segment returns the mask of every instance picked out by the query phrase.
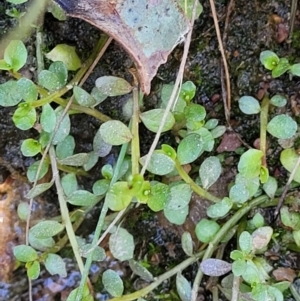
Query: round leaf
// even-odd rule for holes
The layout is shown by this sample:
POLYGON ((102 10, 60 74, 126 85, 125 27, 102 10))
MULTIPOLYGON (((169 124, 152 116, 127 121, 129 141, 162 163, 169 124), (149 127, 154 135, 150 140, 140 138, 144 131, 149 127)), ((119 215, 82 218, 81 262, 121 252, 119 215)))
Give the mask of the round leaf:
POLYGON ((23 42, 19 40, 12 40, 6 48, 4 54, 4 59, 6 63, 10 65, 12 70, 15 72, 22 68, 26 63, 27 59, 27 51, 25 46, 23 42))
POLYGON ((300 76, 300 63, 296 63, 298 64, 295 64, 291 66, 290 71, 293 75, 300 76))
POLYGON ((196 226, 195 231, 197 237, 201 242, 205 243, 209 243, 214 237, 217 233, 219 231, 220 227, 217 222, 216 222, 205 218, 201 220, 200 221, 196 226))
POLYGON ((61 84, 59 79, 57 75, 54 73, 48 70, 43 70, 39 73, 38 78, 38 84, 43 87, 50 91, 54 91, 60 89, 63 85, 61 84))
MULTIPOLYGON (((27 177, 30 182, 34 182, 36 177, 37 172, 41 161, 40 160, 35 162, 28 168, 27 173, 27 177)), ((38 178, 38 180, 44 177, 48 171, 49 165, 50 164, 46 161, 45 160, 42 164, 37 180, 38 178)))
MULTIPOLYGON (((70 131, 71 124, 70 121, 69 114, 66 114, 63 118, 59 125, 58 129, 55 134, 53 138, 52 143, 53 145, 57 145, 60 142, 64 141, 65 138, 69 135, 70 131)), ((60 107, 59 107, 55 110, 56 116, 56 120, 58 121, 60 120, 64 110, 64 108, 60 107)))
POLYGON ((149 281, 153 281, 153 276, 143 265, 138 262, 137 262, 132 259, 129 260, 129 265, 133 273, 134 273, 139 276, 146 281, 151 282, 149 281))
POLYGON ((170 189, 168 185, 161 183, 155 183, 157 184, 151 185, 151 192, 150 192, 147 204, 150 209, 155 212, 157 212, 163 209, 164 209, 165 206, 167 202, 170 197, 170 189))
POLYGON ((41 146, 39 142, 33 139, 29 138, 30 139, 27 139, 22 142, 21 149, 22 154, 26 157, 30 157, 34 156, 40 152, 41 150, 41 146))
POLYGON ((127 94, 132 91, 133 87, 125 80, 122 78, 111 76, 105 76, 98 78, 95 83, 96 86, 101 93, 101 94, 109 96, 117 96, 127 94))
POLYGON ((26 221, 29 213, 29 204, 26 202, 22 202, 20 203, 19 204, 17 210, 18 215, 21 220, 26 221))
POLYGON ((17 128, 21 129, 22 130, 27 130, 33 127, 36 121, 37 117, 36 110, 29 104, 31 103, 21 103, 18 108, 14 113, 13 117, 13 121, 17 128))
POLYGON ((188 205, 184 207, 176 210, 167 208, 164 208, 164 214, 167 219, 172 223, 176 225, 181 225, 184 223, 189 212, 189 207, 188 205))
POLYGON ((193 254, 193 241, 190 233, 188 232, 184 232, 182 235, 181 240, 181 244, 184 251, 188 256, 192 256, 193 254))
POLYGON ((105 271, 102 276, 102 280, 104 287, 108 292, 108 293, 114 297, 118 297, 122 296, 124 289, 123 283, 122 280, 118 274, 118 273, 110 269, 109 269, 105 271))
MULTIPOLYGON (((166 110, 162 109, 154 109, 142 113, 141 115, 140 113, 140 117, 146 128, 153 132, 157 132, 162 121, 163 116, 166 110)), ((168 112, 166 120, 163 127, 162 132, 168 131, 168 130, 172 129, 172 128, 175 123, 175 119, 172 113, 168 112)))
POLYGON ((49 52, 45 55, 46 57, 52 61, 59 61, 63 62, 66 66, 68 70, 75 71, 79 69, 81 65, 81 62, 75 50, 75 47, 64 44, 58 44, 49 52))
POLYGON ((199 174, 201 179, 201 183, 202 183, 204 189, 207 189, 217 181, 220 176, 222 171, 222 167, 218 158, 213 156, 205 159, 201 165, 199 170, 199 174))
POLYGON ((78 187, 77 179, 75 174, 73 173, 69 173, 61 178, 61 184, 63 188, 64 192, 66 196, 70 196, 73 192, 77 191, 78 187))
MULTIPOLYGON (((282 151, 280 157, 280 161, 284 167, 286 169, 290 172, 292 172, 294 169, 296 165, 299 158, 298 154, 296 153, 295 149, 291 148, 292 149, 286 149, 282 151)), ((298 167, 295 172, 293 180, 299 183, 300 183, 300 167, 298 167)))
POLYGON ((290 116, 283 114, 276 116, 268 123, 267 127, 267 131, 272 135, 277 138, 284 139, 288 139, 294 136, 297 130, 297 124, 290 116))
POLYGON ((211 258, 207 259, 205 259, 205 260, 201 262, 200 267, 201 271, 206 275, 210 276, 217 277, 227 274, 232 269, 232 265, 229 263, 223 260, 211 258))
POLYGON ((239 260, 237 260, 233 262, 232 267, 232 271, 234 275, 238 277, 244 275, 245 271, 246 273, 247 268, 247 264, 245 260, 241 259, 239 260))
POLYGON ((48 220, 50 221, 44 221, 40 222, 34 226, 30 229, 30 234, 37 238, 44 239, 52 237, 56 235, 61 232, 64 228, 64 226, 56 221, 52 221, 48 220))
POLYGON ((35 237, 30 233, 29 234, 29 241, 30 245, 36 249, 36 250, 43 251, 43 252, 50 249, 50 248, 54 247, 55 243, 54 239, 51 237, 52 238, 43 239, 39 239, 35 237))
POLYGON ((239 245, 242 251, 246 253, 250 253, 252 251, 253 247, 252 238, 249 232, 245 231, 243 231, 240 236, 239 239, 239 245))
MULTIPOLYGON (((23 77, 17 81, 17 86, 19 94, 21 95, 24 100, 29 102, 32 101, 36 100, 38 96, 38 92, 37 88, 34 83, 30 80, 24 77, 23 77)), ((15 94, 15 91, 14 92, 15 94)))
POLYGON ((96 100, 87 92, 85 90, 78 86, 75 86, 73 89, 74 96, 79 105, 83 106, 88 107, 92 106, 96 104, 96 100))
POLYGON ((49 253, 46 258, 45 262, 45 266, 48 272, 52 275, 58 274, 59 275, 62 277, 66 277, 67 276, 66 265, 62 258, 58 255, 49 253))
MULTIPOLYGON (((161 151, 154 151, 154 152, 151 157, 150 161, 147 167, 147 170, 154 174, 159 175, 165 175, 173 171, 175 166, 175 164, 174 160, 161 151)), ((140 161, 141 165, 144 165, 147 157, 147 155, 142 157, 141 156, 140 161)))
POLYGON ((182 165, 190 163, 196 160, 200 155, 203 151, 203 142, 200 136, 200 135, 191 133, 193 134, 188 135, 182 140, 178 146, 177 152, 177 156, 179 161, 182 165))
POLYGON ((68 202, 73 205, 78 206, 89 206, 93 205, 98 201, 99 197, 95 195, 88 191, 84 190, 78 190, 74 192, 67 198, 67 200, 68 202))
POLYGON ((240 183, 233 185, 230 190, 229 195, 230 199, 235 202, 241 204, 246 202, 249 198, 249 192, 244 184, 240 183))
POLYGON ((128 186, 128 182, 119 181, 121 182, 114 183, 110 188, 107 193, 105 198, 107 205, 111 210, 116 211, 120 211, 127 207, 130 203, 132 199, 133 196, 128 186))
POLYGON ((279 58, 274 52, 270 51, 266 50, 268 51, 265 51, 261 52, 260 57, 260 61, 264 66, 265 68, 269 70, 273 70, 277 65, 279 62, 279 58))
POLYGON ((17 83, 16 81, 11 80, 1 84, 0 85, 0 105, 4 107, 8 107, 17 105, 22 99, 22 95, 19 93, 17 83))
POLYGON ((105 142, 111 145, 120 145, 128 142, 132 139, 132 135, 129 129, 126 125, 119 121, 115 120, 111 120, 104 123, 100 126, 100 132, 101 136, 105 142))
POLYGON ((253 248, 257 250, 261 250, 263 248, 267 246, 271 239, 273 234, 273 230, 272 228, 268 226, 264 226, 259 228, 252 233, 252 236, 253 248))
POLYGON ((187 106, 186 106, 184 110, 184 114, 186 119, 186 125, 188 129, 192 130, 196 130, 203 126, 205 117, 206 117, 206 112, 204 107, 198 104, 194 104, 192 103, 187 106))
POLYGON ((28 268, 27 269, 27 273, 28 277, 32 280, 34 280, 38 278, 40 273, 40 263, 37 261, 33 261, 35 262, 30 263, 28 268))
POLYGON ((132 235, 126 230, 122 228, 118 228, 116 232, 111 235, 109 239, 109 247, 111 252, 115 258, 121 261, 123 261, 128 260, 133 258, 134 250, 134 240, 132 235))
POLYGON ((232 200, 227 197, 225 197, 219 202, 208 207, 207 212, 208 217, 212 218, 214 219, 223 217, 229 212, 232 207, 233 203, 232 200))
POLYGON ((272 77, 275 78, 279 77, 280 76, 290 69, 290 65, 288 60, 285 58, 281 58, 283 59, 280 59, 277 65, 272 71, 272 77))
POLYGON ((13 251, 14 255, 19 261, 24 262, 30 262, 35 260, 38 258, 38 254, 37 253, 31 246, 23 245, 18 245, 13 248, 13 251))
POLYGON ((260 174, 261 164, 261 159, 263 155, 263 153, 259 150, 254 149, 250 149, 243 153, 238 164, 238 170, 244 177, 248 178, 252 178, 256 177, 260 174))
POLYGON ((269 176, 268 180, 267 182, 263 184, 263 189, 267 195, 271 198, 274 198, 276 191, 278 186, 277 181, 274 177, 269 176))
POLYGON ((72 135, 68 135, 64 140, 56 144, 56 154, 57 158, 61 160, 68 157, 72 156, 75 148, 75 140, 72 135))
POLYGON ((251 96, 244 96, 239 99, 239 107, 242 112, 249 115, 259 113, 261 109, 258 100, 251 96))
POLYGON ((191 199, 192 191, 189 185, 187 184, 181 184, 173 186, 172 185, 170 192, 171 192, 170 197, 167 201, 165 208, 167 209, 174 210, 179 210, 187 206, 189 203, 191 199))
POLYGON ((40 118, 40 122, 42 127, 44 131, 48 133, 52 133, 54 131, 56 123, 56 116, 55 112, 51 106, 49 105, 51 104, 44 104, 42 108, 42 112, 40 118))
POLYGON ((59 81, 60 86, 62 87, 67 83, 68 75, 68 71, 65 64, 61 61, 56 61, 51 64, 49 68, 49 71, 56 75, 59 81))
POLYGON ((179 272, 178 271, 176 278, 176 286, 179 297, 180 295, 180 300, 185 301, 190 301, 191 299, 192 290, 191 285, 183 275, 179 272))
POLYGON ((275 106, 278 107, 282 107, 286 105, 287 101, 285 97, 281 95, 277 95, 273 96, 270 100, 270 103, 275 106))

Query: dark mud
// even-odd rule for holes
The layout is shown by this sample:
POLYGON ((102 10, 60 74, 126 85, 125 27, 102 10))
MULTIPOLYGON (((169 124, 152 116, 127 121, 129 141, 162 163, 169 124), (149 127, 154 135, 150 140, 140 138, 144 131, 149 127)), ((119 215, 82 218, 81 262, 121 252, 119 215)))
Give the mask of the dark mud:
MULTIPOLYGON (((300 62, 299 19, 296 20, 293 44, 286 39, 279 42, 279 35, 282 35, 282 26, 288 26, 289 16, 289 1, 257 1, 238 0, 230 16, 230 20, 224 41, 231 79, 232 98, 232 109, 231 118, 235 129, 248 144, 253 145, 254 141, 259 135, 258 121, 256 116, 245 119, 237 107, 237 100, 244 95, 251 95, 256 97, 261 89, 265 89, 271 96, 277 93, 285 95, 288 99, 292 97, 300 102, 300 82, 298 78, 291 79, 286 74, 277 79, 272 79, 259 61, 260 51, 271 49, 281 57, 286 57, 295 63, 300 62), (281 18, 280 26, 273 21, 275 15, 281 18)), ((222 69, 219 50, 208 0, 203 3, 204 12, 196 22, 189 56, 183 79, 193 81, 197 86, 195 101, 205 106, 210 115, 220 119, 220 124, 226 125, 223 110, 221 76, 222 69)), ((175 264, 185 258, 180 246, 180 234, 185 230, 193 230, 194 225, 204 214, 206 207, 195 199, 193 203, 197 210, 193 210, 188 222, 181 228, 172 226, 161 216, 150 213, 146 210, 136 210, 133 220, 126 220, 128 228, 137 239, 141 252, 137 257, 145 256, 152 265, 151 271, 156 275, 160 274, 171 264, 175 264), (133 223, 136 227, 129 227, 133 223)), ((70 18, 65 22, 58 21, 46 13, 44 27, 45 53, 57 44, 64 43, 75 46, 82 61, 88 57, 100 35, 98 30, 83 21, 70 18)), ((21 177, 25 175, 26 169, 34 160, 21 156, 20 147, 23 139, 37 136, 35 131, 21 131, 15 128, 11 119, 13 108, 0 108, 0 173, 3 181, 14 172, 21 177)), ((80 276, 73 261, 67 258, 68 278, 51 277, 43 270, 39 280, 33 282, 33 294, 34 300, 46 301, 65 300, 69 292, 78 283, 80 276)), ((113 42, 83 87, 89 92, 97 78, 103 75, 121 76, 130 81, 132 80, 128 70, 132 65, 132 61, 118 44, 113 42)), ((152 92, 144 100, 146 109, 153 107, 158 103, 161 85, 175 80, 182 53, 182 45, 174 50, 165 66, 161 66, 152 84, 152 92)), ((77 147, 76 151, 91 151, 93 138, 101 123, 90 116, 72 116, 72 135, 76 138, 77 147)), ((28 300, 27 283, 24 270, 18 269, 7 282, 0 282, 0 300, 28 300)), ((115 269, 128 280, 130 276, 127 265, 119 265, 109 256, 106 262, 92 265, 91 278, 95 284, 97 300, 106 300, 108 297, 99 284, 101 272, 108 267, 115 269)), ((101 111, 113 118, 122 118, 122 107, 127 97, 120 97, 103 102, 100 107, 101 111)), ((21 72, 36 80, 35 50, 34 36, 27 43, 29 54, 28 66, 21 72)), ((81 180, 88 190, 99 177, 101 166, 106 162, 112 162, 117 157, 112 153, 92 170, 90 178, 81 180)), ((0 5, 0 36, 17 22, 4 15, 8 5, 2 1, 0 5)), ((222 33, 223 32, 227 13, 226 6, 229 1, 217 1, 216 5, 222 33)), ((145 153, 152 141, 153 135, 143 128, 141 132, 142 152, 145 153)), ((49 206, 55 215, 56 193, 53 191, 41 201, 49 206)), ((166 283, 156 294, 169 293, 175 283, 166 283)), ((225 175, 226 180, 222 185, 223 192, 216 193, 222 196, 232 176, 225 175)), ((195 266, 186 273, 188 280, 195 276, 197 267, 195 266)), ((210 300, 210 295, 203 292, 198 300, 210 300)), ((3 71, 0 75, 0 84, 9 79, 3 71)), ((230 152, 227 157, 229 167, 235 159, 230 152)), ((281 256, 281 264, 286 265, 291 259, 281 256)), ((136 281, 133 285, 136 289, 145 284, 136 281)), ((273 160, 276 168, 279 152, 274 152, 276 156, 273 160)), ((17 201, 11 205, 12 211, 16 209, 17 201)), ((172 145, 172 138, 164 137, 172 145)), ((14 236, 13 245, 19 240, 14 236)), ((126 287, 132 287, 132 283, 127 283, 126 287)), ((21 233, 19 241, 23 239, 21 233)), ((13 224, 10 230, 14 231, 13 224)))

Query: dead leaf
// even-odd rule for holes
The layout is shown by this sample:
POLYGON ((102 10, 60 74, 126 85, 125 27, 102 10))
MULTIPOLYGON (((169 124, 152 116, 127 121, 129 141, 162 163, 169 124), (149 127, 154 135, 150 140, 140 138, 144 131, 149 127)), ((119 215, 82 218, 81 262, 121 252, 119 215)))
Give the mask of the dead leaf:
POLYGON ((55 0, 66 12, 70 16, 82 19, 90 23, 105 32, 123 46, 134 61, 138 71, 142 90, 145 94, 149 94, 151 81, 156 74, 159 66, 167 61, 167 57, 177 44, 183 40, 185 35, 190 29, 190 24, 175 0, 74 0, 55 0))
POLYGON ((296 272, 292 269, 290 268, 280 267, 273 271, 273 276, 275 277, 276 281, 284 281, 286 280, 292 283, 294 280, 296 276, 296 272))

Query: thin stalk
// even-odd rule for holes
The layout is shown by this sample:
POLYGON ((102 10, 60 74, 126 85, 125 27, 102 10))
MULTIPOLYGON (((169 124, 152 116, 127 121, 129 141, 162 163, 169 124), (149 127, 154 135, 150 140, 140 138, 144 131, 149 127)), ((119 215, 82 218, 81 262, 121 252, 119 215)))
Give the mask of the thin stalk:
POLYGON ((200 196, 214 203, 220 202, 221 200, 220 198, 216 197, 205 190, 196 184, 189 176, 181 165, 177 158, 176 160, 175 158, 175 166, 177 171, 183 180, 188 184, 189 184, 193 191, 199 195, 200 196))
MULTIPOLYGON (((237 211, 223 226, 219 231, 214 238, 209 244, 203 256, 203 260, 207 259, 212 257, 214 250, 220 242, 225 235, 236 225, 239 220, 253 208, 258 206, 269 198, 265 195, 258 197, 251 201, 244 207, 237 211)), ((199 269, 194 281, 192 291, 191 301, 196 301, 197 299, 198 289, 200 284, 202 280, 203 274, 201 270, 202 269, 199 269)))
MULTIPOLYGON (((94 248, 97 244, 98 239, 99 239, 108 210, 107 202, 106 197, 105 199, 97 225, 94 234, 92 243, 93 249, 89 254, 86 260, 79 287, 76 296, 75 301, 81 301, 82 299, 84 287, 87 280, 90 269, 92 262, 94 250, 94 248)), ((110 186, 117 182, 118 177, 120 169, 124 159, 128 147, 128 143, 122 145, 120 153, 117 161, 112 179, 111 178, 110 186)))
POLYGON ((266 95, 263 99, 261 106, 260 119, 260 150, 261 150, 263 154, 262 161, 262 166, 267 167, 266 158, 267 143, 266 141, 267 129, 268 119, 269 103, 269 99, 266 95))
POLYGON ((131 144, 131 150, 132 170, 132 175, 140 174, 139 173, 139 167, 140 151, 139 130, 139 93, 137 88, 135 87, 133 90, 133 112, 131 124, 131 128, 133 139, 132 137, 131 144))
POLYGON ((70 219, 69 212, 64 196, 63 187, 62 189, 59 173, 58 166, 57 168, 56 156, 55 151, 53 146, 51 146, 49 150, 49 153, 50 157, 53 176, 55 182, 60 208, 62 220, 63 224, 65 224, 67 234, 69 238, 70 243, 81 273, 83 273, 84 269, 84 265, 81 257, 79 253, 79 249, 73 228, 73 227, 72 223, 70 219))

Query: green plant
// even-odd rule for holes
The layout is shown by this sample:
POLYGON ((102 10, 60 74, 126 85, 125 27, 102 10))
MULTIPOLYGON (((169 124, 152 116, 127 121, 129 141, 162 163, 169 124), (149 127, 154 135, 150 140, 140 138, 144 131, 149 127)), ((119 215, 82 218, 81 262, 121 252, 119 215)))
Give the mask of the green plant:
MULTIPOLYGON (((265 226, 263 216, 256 214, 246 230, 237 224, 252 210, 260 206, 274 206, 273 200, 278 189, 276 179, 270 176, 266 164, 266 132, 279 139, 290 139, 296 134, 297 124, 286 114, 278 115, 268 122, 269 106, 285 106, 286 101, 282 96, 265 97, 261 105, 253 97, 245 96, 239 100, 240 109, 246 114, 260 114, 260 150, 250 149, 244 152, 239 159, 236 176, 227 196, 223 198, 211 194, 208 190, 222 175, 222 163, 217 156, 212 155, 217 139, 225 133, 226 127, 218 124, 218 119, 208 119, 204 106, 194 102, 197 87, 190 81, 184 82, 178 92, 178 100, 170 112, 166 110, 174 85, 162 85, 160 106, 140 113, 142 98, 135 84, 131 84, 122 78, 107 76, 98 78, 91 92, 86 91, 78 84, 108 38, 103 36, 91 57, 83 65, 73 49, 66 45, 59 45, 46 55, 52 62, 47 70, 40 70, 36 83, 21 76, 19 70, 26 64, 27 52, 22 41, 11 41, 0 63, 0 69, 9 72, 15 79, 0 85, 0 106, 17 107, 13 115, 13 121, 19 130, 38 129, 37 139, 29 138, 23 141, 21 147, 22 155, 30 157, 40 155, 41 159, 32 164, 27 171, 28 180, 34 185, 27 195, 33 199, 54 185, 57 191, 61 214, 58 220, 44 220, 31 227, 28 234, 29 245, 15 246, 14 253, 17 259, 25 265, 29 279, 39 278, 41 262, 51 274, 66 275, 63 259, 57 254, 69 239, 82 276, 81 284, 69 295, 68 300, 92 300, 88 275, 92 261, 104 261, 106 256, 104 249, 98 245, 109 232, 109 249, 117 261, 128 261, 133 272, 150 283, 147 287, 124 296, 124 285, 120 276, 113 270, 106 270, 101 281, 114 300, 140 300, 164 281, 175 275, 178 295, 183 300, 196 300, 198 287, 207 268, 202 266, 208 263, 219 269, 220 261, 208 261, 222 244, 226 244, 239 231, 239 247, 231 252, 232 265, 222 262, 222 270, 228 272, 232 269, 234 278, 243 276, 244 283, 235 290, 246 290, 254 300, 265 300, 269 298, 282 301, 282 292, 290 283, 273 283, 270 278, 268 265, 260 253, 269 243, 273 234, 272 228, 265 226), (212 202, 207 211, 207 217, 197 223, 195 233, 202 246, 202 250, 195 250, 190 233, 186 232, 182 235, 182 247, 188 258, 161 275, 153 275, 135 257, 134 236, 119 222, 123 215, 137 205, 145 205, 155 212, 161 211, 170 222, 181 226, 187 218, 192 192, 212 202), (93 150, 88 153, 74 153, 76 142, 70 133, 71 123, 70 114, 88 114, 100 120, 101 124, 93 140, 93 150), (161 126, 161 120, 165 115, 167 120, 162 127, 162 132, 168 132, 175 136, 177 142, 171 145, 163 144, 150 155, 140 157, 139 120, 151 131, 156 133, 161 126), (105 164, 91 191, 79 187, 77 180, 78 175, 87 175, 90 169, 97 164, 99 158, 109 154, 113 146, 121 146, 116 165, 105 164), (112 97, 127 94, 132 94, 124 109, 131 120, 127 123, 112 119, 99 111, 96 106, 112 97), (89 211, 96 206, 101 206, 101 213, 91 242, 76 236, 75 232, 89 211), (192 286, 181 271, 200 259, 202 264, 192 286), (116 218, 103 230, 109 208, 118 212, 116 218), (37 184, 47 173, 50 168, 53 176, 50 182, 37 184), (193 173, 189 174, 183 166, 193 165, 193 173), (75 206, 76 210, 70 214, 67 204, 75 206), (71 100, 64 95, 69 91, 73 92, 71 100), (79 71, 73 76, 69 71, 79 71), (54 110, 52 103, 59 105, 54 110), (84 265, 82 258, 87 258, 84 265)), ((286 211, 285 207, 281 210, 283 223, 292 228, 296 243, 299 244, 299 233, 298 216, 285 218, 286 211)), ((17 210, 21 219, 30 220, 30 206, 22 202, 17 210)))

